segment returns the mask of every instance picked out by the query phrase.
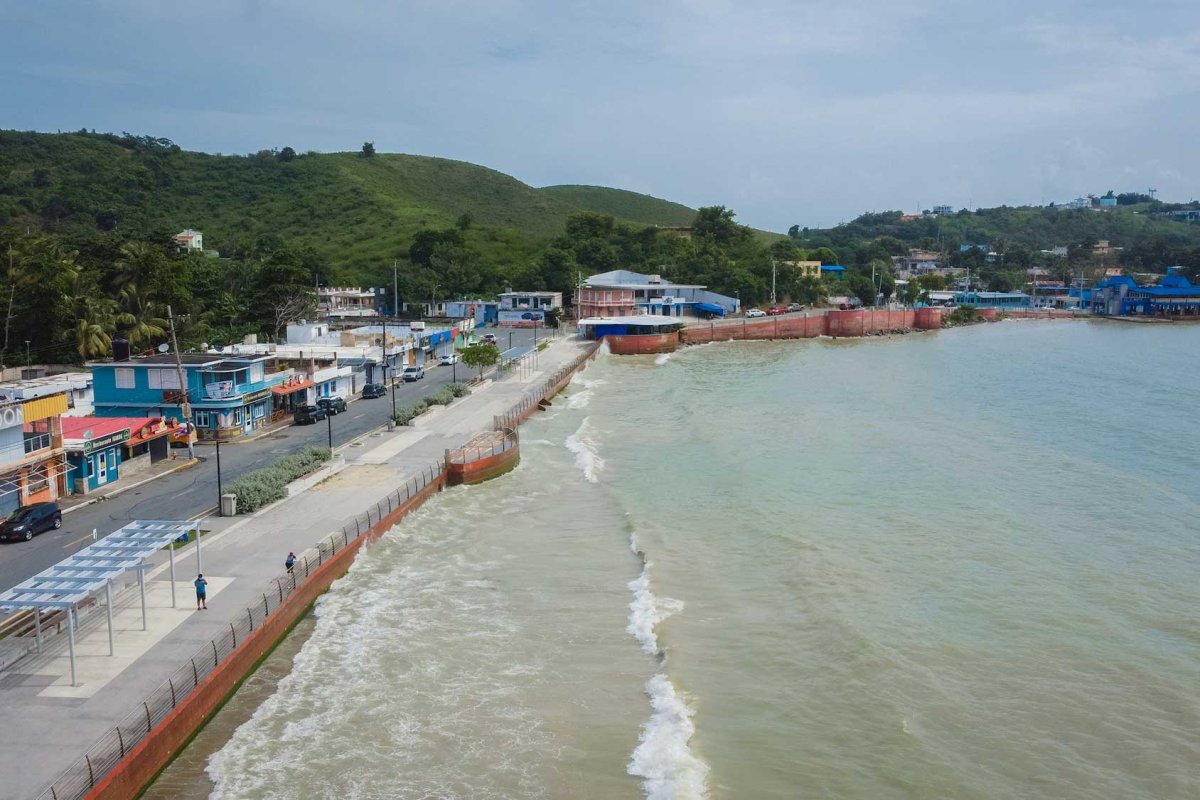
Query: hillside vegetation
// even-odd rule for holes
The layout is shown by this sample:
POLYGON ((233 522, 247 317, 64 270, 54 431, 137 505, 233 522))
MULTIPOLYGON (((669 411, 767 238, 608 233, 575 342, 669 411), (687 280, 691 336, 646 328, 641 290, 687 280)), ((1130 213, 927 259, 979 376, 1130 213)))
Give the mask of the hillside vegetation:
POLYGON ((260 236, 276 236, 300 248, 310 248, 339 276, 368 283, 396 258, 405 257, 414 235, 420 230, 447 228, 465 216, 471 222, 465 238, 487 257, 499 261, 519 261, 537 254, 545 240, 560 232, 570 214, 588 211, 610 214, 623 222, 645 225, 686 225, 696 212, 681 205, 630 192, 594 187, 533 188, 501 172, 463 162, 412 155, 344 153, 323 154, 262 151, 252 156, 223 156, 184 151, 165 139, 83 133, 49 134, 0 131, 0 224, 30 224, 56 231, 100 230, 126 237, 169 235, 188 227, 203 231, 206 247, 235 256, 249 251, 260 236))

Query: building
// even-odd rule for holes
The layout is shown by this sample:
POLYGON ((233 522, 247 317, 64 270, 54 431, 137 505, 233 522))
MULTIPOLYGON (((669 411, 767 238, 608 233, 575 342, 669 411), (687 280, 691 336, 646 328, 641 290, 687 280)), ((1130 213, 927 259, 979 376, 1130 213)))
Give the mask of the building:
POLYGON ((955 305, 966 306, 977 308, 994 308, 999 310, 1012 309, 1030 309, 1030 295, 1020 292, 1004 292, 970 291, 968 292, 955 292, 953 300, 955 305))
POLYGON ((1200 210, 1194 209, 1185 209, 1183 210, 1177 210, 1169 212, 1170 218, 1176 221, 1189 222, 1200 222, 1200 210))
POLYGON ((740 307, 740 301, 708 290, 703 285, 683 285, 664 280, 658 275, 648 275, 625 270, 616 270, 588 277, 578 289, 575 298, 576 311, 580 318, 605 317, 622 317, 644 315, 673 317, 706 315, 706 311, 702 308, 698 311, 696 306, 718 306, 727 313, 736 313, 740 307))
POLYGON ((74 494, 83 495, 123 478, 134 477, 152 465, 170 457, 170 434, 177 426, 159 417, 75 417, 63 419, 63 440, 68 463, 67 490, 74 494))
POLYGON ((841 265, 821 265, 821 272, 823 276, 828 276, 840 279, 844 278, 845 272, 845 267, 841 265))
POLYGON ((1102 258, 1105 257, 1118 255, 1124 249, 1121 247, 1115 247, 1111 245, 1109 240, 1098 240, 1093 246, 1093 256, 1102 258))
POLYGON ((944 215, 949 215, 954 213, 953 208, 948 205, 938 205, 933 207, 932 213, 939 216, 944 215))
POLYGON ((203 252, 203 234, 199 231, 187 229, 173 236, 177 247, 182 251, 187 252, 203 252))
POLYGON ((38 502, 53 501, 64 495, 66 464, 62 439, 61 418, 68 408, 66 395, 61 393, 23 401, 14 400, 0 401, 0 514, 6 515, 20 507, 38 502))
POLYGON ((57 394, 65 394, 68 402, 67 416, 86 416, 92 413, 93 405, 92 376, 90 372, 66 372, 34 378, 26 378, 0 383, 0 400, 13 400, 24 401, 57 394))
POLYGON ((1067 208, 1076 210, 1089 209, 1092 204, 1090 198, 1082 197, 1078 197, 1066 204, 1067 208))
POLYGON ((1118 202, 1116 197, 1103 197, 1099 199, 1099 206, 1102 208, 1117 208, 1118 202))
POLYGON ((805 260, 803 261, 788 261, 782 262, 782 265, 796 270, 801 277, 819 278, 821 273, 821 261, 805 260))
POLYGON ((463 301, 450 301, 446 303, 446 311, 449 318, 463 320, 465 328, 469 325, 469 321, 473 321, 476 328, 491 324, 498 324, 500 304, 498 301, 470 300, 463 301))
POLYGON ((1193 285, 1186 276, 1178 274, 1178 268, 1171 268, 1168 274, 1156 285, 1138 285, 1133 278, 1124 275, 1106 278, 1093 286, 1091 307, 1094 313, 1111 316, 1200 317, 1200 286, 1193 285))
POLYGON ((499 294, 498 321, 499 325, 520 327, 546 324, 547 313, 554 317, 562 307, 562 293, 549 291, 514 292, 510 291, 499 294))
POLYGON ((980 244, 975 244, 966 243, 960 244, 959 249, 960 253, 967 253, 973 250, 977 250, 987 254, 990 250, 990 246, 986 243, 980 244))
POLYGON ((376 306, 376 292, 374 288, 363 289, 359 287, 318 287, 318 310, 323 316, 340 317, 361 317, 379 315, 376 306))
POLYGON ((96 416, 101 417, 159 417, 183 422, 182 406, 185 395, 190 399, 193 423, 200 440, 229 439, 252 434, 289 415, 295 406, 310 402, 308 391, 313 385, 312 376, 289 369, 272 373, 267 372, 268 355, 232 357, 222 354, 189 354, 180 354, 186 385, 181 388, 175 355, 167 354, 117 361, 92 363, 96 416))
POLYGON ((910 249, 907 256, 893 257, 893 263, 897 271, 906 276, 917 276, 937 272, 940 268, 941 253, 917 249, 910 249))
POLYGON ((601 317, 580 319, 578 323, 578 334, 585 339, 605 339, 611 352, 615 354, 645 354, 671 352, 677 349, 683 321, 677 317, 657 315, 628 315, 619 317, 601 317))

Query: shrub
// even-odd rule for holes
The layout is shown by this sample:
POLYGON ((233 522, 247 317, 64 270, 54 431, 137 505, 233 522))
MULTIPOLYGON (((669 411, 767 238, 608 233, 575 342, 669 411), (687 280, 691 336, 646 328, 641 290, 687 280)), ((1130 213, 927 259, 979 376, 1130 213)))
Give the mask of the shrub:
POLYGON ((470 390, 466 384, 460 383, 451 383, 445 387, 452 392, 454 397, 462 397, 470 394, 470 390))
POLYGON ((307 474, 332 457, 332 453, 328 448, 316 447, 307 447, 297 453, 282 457, 269 466, 246 474, 229 485, 228 492, 237 495, 238 513, 252 512, 287 496, 287 484, 307 474))
POLYGON ((425 411, 428 407, 427 401, 422 400, 411 406, 399 407, 393 417, 393 421, 399 425, 409 425, 414 418, 425 411))

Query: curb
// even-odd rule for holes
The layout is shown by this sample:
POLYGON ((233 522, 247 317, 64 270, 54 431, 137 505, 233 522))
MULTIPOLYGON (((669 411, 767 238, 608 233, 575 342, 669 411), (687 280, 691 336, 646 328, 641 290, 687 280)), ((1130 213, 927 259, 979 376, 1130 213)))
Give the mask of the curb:
POLYGON ((183 470, 192 468, 204 462, 200 458, 196 457, 162 473, 116 489, 103 495, 98 495, 80 503, 62 509, 62 514, 66 515, 80 509, 119 495, 127 491, 183 470))

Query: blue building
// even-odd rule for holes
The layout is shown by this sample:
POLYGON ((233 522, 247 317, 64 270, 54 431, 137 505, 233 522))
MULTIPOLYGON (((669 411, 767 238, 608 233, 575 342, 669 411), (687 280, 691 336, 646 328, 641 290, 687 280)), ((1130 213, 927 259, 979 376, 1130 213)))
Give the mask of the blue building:
POLYGON ((1150 286, 1140 286, 1130 276, 1116 276, 1107 278, 1097 283, 1093 290, 1092 310, 1098 314, 1114 316, 1126 316, 1130 315, 1172 317, 1200 315, 1200 286, 1193 285, 1186 276, 1177 274, 1177 268, 1172 268, 1159 284, 1150 286))
POLYGON ((92 363, 95 415, 99 417, 161 417, 183 421, 182 406, 185 388, 191 403, 193 423, 201 440, 237 438, 268 427, 273 419, 283 418, 296 406, 307 402, 312 379, 288 369, 267 376, 265 363, 270 356, 229 357, 218 354, 181 354, 186 386, 180 387, 175 355, 164 354, 129 360, 92 363))
POLYGON ((829 276, 841 279, 844 277, 845 271, 845 267, 841 265, 822 265, 820 269, 823 276, 829 276))

